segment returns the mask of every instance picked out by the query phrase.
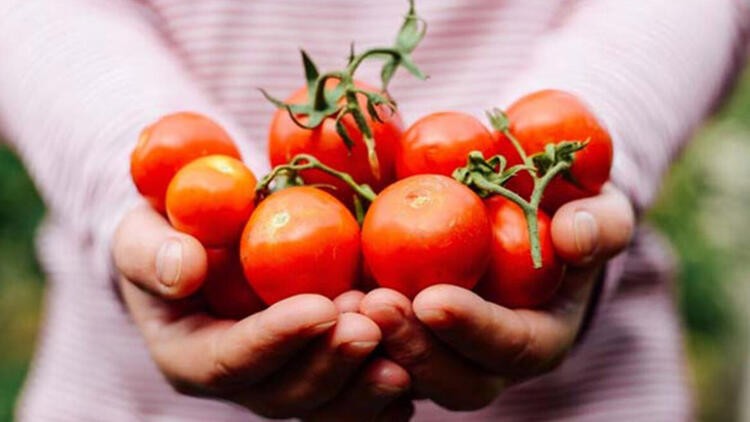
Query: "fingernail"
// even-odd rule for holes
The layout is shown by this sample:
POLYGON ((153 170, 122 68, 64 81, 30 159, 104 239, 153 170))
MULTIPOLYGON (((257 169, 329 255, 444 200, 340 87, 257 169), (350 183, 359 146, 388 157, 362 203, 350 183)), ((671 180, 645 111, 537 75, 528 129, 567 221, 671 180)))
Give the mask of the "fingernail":
POLYGON ((444 329, 450 328, 453 324, 453 319, 450 314, 440 309, 423 309, 419 310, 415 310, 418 319, 433 328, 444 329))
POLYGON ((574 216, 574 236, 576 247, 580 255, 585 258, 584 260, 590 259, 594 254, 598 246, 599 235, 598 230, 598 226, 592 214, 586 211, 577 211, 574 216))
POLYGON ((373 392, 379 396, 393 396, 398 395, 402 393, 407 389, 403 388, 405 387, 388 384, 378 383, 374 383, 376 384, 371 384, 370 388, 373 392))
POLYGON ((333 320, 322 323, 321 323, 310 328, 311 333, 321 333, 325 331, 334 326, 337 322, 337 320, 333 320))
POLYGON ((339 346, 340 351, 348 356, 355 357, 362 357, 366 356, 372 352, 377 346, 379 342, 365 341, 357 341, 353 342, 345 343, 339 346))
POLYGON ((176 239, 168 239, 161 247, 157 255, 156 267, 158 280, 166 287, 172 287, 179 281, 181 274, 183 255, 182 245, 180 241, 176 239))

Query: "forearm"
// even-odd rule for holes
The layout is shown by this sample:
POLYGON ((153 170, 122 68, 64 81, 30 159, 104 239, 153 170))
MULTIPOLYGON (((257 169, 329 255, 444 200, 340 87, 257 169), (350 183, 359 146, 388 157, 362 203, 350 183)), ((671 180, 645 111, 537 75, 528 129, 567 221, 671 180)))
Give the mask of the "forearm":
POLYGON ((137 198, 128 174, 129 155, 143 126, 164 113, 187 109, 205 113, 221 120, 220 114, 167 47, 135 2, 120 1, 104 2, 77 0, 63 2, 48 0, 35 2, 15 1, 5 5, 0 11, 0 126, 4 136, 19 153, 33 177, 54 219, 61 221, 80 235, 90 237, 103 253, 108 250, 109 236, 120 212, 137 198))

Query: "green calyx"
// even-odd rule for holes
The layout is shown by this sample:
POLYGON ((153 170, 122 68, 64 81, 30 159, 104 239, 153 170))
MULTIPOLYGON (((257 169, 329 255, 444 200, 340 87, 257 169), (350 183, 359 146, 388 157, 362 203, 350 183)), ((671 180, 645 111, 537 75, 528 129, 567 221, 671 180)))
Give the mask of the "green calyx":
POLYGON ((396 109, 396 104, 385 92, 397 69, 402 67, 419 79, 428 78, 413 61, 412 53, 426 34, 426 23, 415 13, 414 0, 409 0, 409 9, 393 45, 389 47, 378 47, 356 54, 352 43, 346 68, 342 70, 320 73, 314 62, 304 50, 301 53, 305 75, 308 95, 307 102, 300 104, 287 104, 261 89, 262 94, 271 102, 279 108, 285 109, 294 123, 303 128, 312 130, 321 125, 326 118, 334 118, 336 131, 348 149, 353 148, 354 142, 343 121, 346 116, 350 116, 360 132, 368 153, 368 158, 373 175, 379 180, 380 170, 372 128, 368 122, 367 115, 371 121, 383 122, 384 118, 377 109, 385 106, 392 114, 396 109), (381 92, 365 90, 356 86, 354 76, 360 65, 368 59, 384 60, 381 72, 381 92), (360 105, 359 97, 364 96, 366 106, 364 110, 360 105), (338 81, 335 85, 326 87, 328 79, 338 81), (299 118, 303 116, 307 117, 304 122, 299 118))
POLYGON ((455 170, 453 174, 454 179, 470 187, 481 197, 500 195, 517 204, 524 213, 528 229, 531 254, 534 268, 542 268, 541 247, 538 226, 538 216, 539 208, 544 191, 554 177, 567 171, 573 165, 575 153, 586 147, 588 141, 564 141, 545 145, 544 151, 529 156, 516 137, 511 133, 507 116, 498 108, 487 114, 493 128, 504 134, 508 141, 512 143, 523 163, 508 168, 505 157, 498 155, 485 159, 480 151, 472 151, 468 156, 466 166, 455 170), (533 180, 533 188, 529 201, 504 186, 504 184, 521 171, 526 171, 533 180))

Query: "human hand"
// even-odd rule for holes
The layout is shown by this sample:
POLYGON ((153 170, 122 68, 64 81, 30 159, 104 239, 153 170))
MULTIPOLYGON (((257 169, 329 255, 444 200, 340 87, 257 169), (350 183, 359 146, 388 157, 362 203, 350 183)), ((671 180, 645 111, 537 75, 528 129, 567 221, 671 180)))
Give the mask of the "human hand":
POLYGON ((492 402, 506 386, 550 371, 560 364, 577 337, 596 280, 607 260, 625 248, 633 235, 634 217, 631 205, 624 195, 612 186, 606 186, 601 195, 570 202, 559 209, 552 220, 552 236, 556 251, 569 265, 561 287, 552 302, 542 309, 509 309, 484 300, 472 291, 449 285, 437 285, 424 290, 410 303, 406 297, 390 289, 378 289, 369 293, 360 303, 360 312, 376 322, 382 331, 384 349, 387 356, 411 374, 413 388, 417 396, 427 398, 451 410, 472 410, 481 408, 492 402))
POLYGON ((215 318, 205 312, 196 292, 200 287, 207 270, 206 252, 196 239, 172 229, 162 216, 147 206, 140 206, 128 213, 120 224, 114 238, 113 251, 116 266, 122 275, 120 285, 125 303, 142 334, 154 360, 171 385, 180 393, 230 401, 245 407, 260 415, 273 418, 298 417, 310 420, 408 420, 413 410, 411 402, 400 398, 410 385, 409 375, 398 365, 385 358, 367 359, 381 340, 381 331, 371 320, 355 312, 364 294, 350 291, 332 301, 319 295, 300 295, 289 298, 239 321, 215 318))

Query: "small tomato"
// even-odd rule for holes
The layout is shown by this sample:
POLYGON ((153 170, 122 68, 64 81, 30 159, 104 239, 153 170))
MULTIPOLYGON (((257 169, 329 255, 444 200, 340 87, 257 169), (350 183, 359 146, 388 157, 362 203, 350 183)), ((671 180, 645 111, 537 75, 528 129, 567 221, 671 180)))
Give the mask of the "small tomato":
POLYGON ((253 213, 244 230, 240 244, 240 255, 246 278, 257 294, 269 305, 293 295, 305 293, 317 293, 332 299, 353 287, 359 271, 360 243, 360 232, 359 225, 347 208, 333 196, 317 188, 302 186, 288 188, 274 193, 262 201, 253 213))
POLYGON ((178 171, 169 185, 166 197, 167 214, 170 222, 176 229, 194 236, 207 247, 224 247, 236 244, 242 230, 254 207, 256 179, 253 173, 240 161, 231 157, 219 155, 210 155, 191 162, 178 171))
POLYGON ((487 211, 492 227, 492 241, 488 271, 477 286, 477 292, 486 299, 504 306, 515 308, 531 308, 540 306, 549 301, 559 287, 564 271, 564 266, 555 253, 551 236, 549 217, 542 210, 538 214, 538 228, 540 236, 542 267, 538 269, 534 268, 530 252, 529 235, 523 211, 518 205, 502 197, 496 196, 485 200, 487 211))
MULTIPOLYGON (((368 184, 377 192, 395 179, 394 163, 395 147, 402 133, 402 122, 400 116, 384 106, 376 107, 382 122, 377 122, 365 111, 366 120, 373 132, 380 171, 380 178, 376 178, 371 168, 366 147, 359 129, 350 114, 344 117, 342 122, 354 144, 349 150, 335 129, 335 119, 331 117, 325 119, 317 128, 310 130, 302 128, 295 124, 285 109, 277 109, 270 126, 268 148, 271 165, 275 166, 287 163, 295 156, 302 153, 311 154, 330 167, 349 174, 358 182, 368 184)), ((350 207, 353 203, 354 191, 339 179, 315 169, 310 169, 299 173, 307 184, 329 185, 335 187, 330 192, 350 207)), ((296 104, 305 102, 307 98, 307 89, 303 88, 292 95, 285 103, 296 104)), ((361 82, 356 85, 369 91, 375 90, 361 82)), ((366 101, 361 95, 360 104, 362 109, 366 111, 366 101)), ((327 86, 335 87, 336 80, 329 80, 327 86)), ((299 116, 299 120, 303 123, 307 121, 307 116, 299 116)))
POLYGON ((263 309, 265 305, 248 284, 243 273, 238 251, 232 247, 227 249, 207 249, 208 267, 208 273, 202 288, 202 293, 212 314, 222 318, 241 319, 259 311, 263 309))
MULTIPOLYGON (((554 90, 543 90, 523 97, 511 105, 506 111, 509 121, 509 130, 519 141, 525 152, 529 155, 543 151, 546 144, 564 141, 588 141, 587 147, 575 154, 573 164, 571 168, 551 181, 544 193, 542 201, 542 208, 552 213, 566 202, 590 196, 596 195, 609 178, 613 157, 613 145, 609 134, 592 113, 579 99, 570 93, 554 90)), ((509 181, 507 186, 528 199, 533 187, 532 179, 527 173, 522 172, 509 181)), ((521 159, 509 140, 502 134, 497 132, 500 153, 507 158, 509 166, 521 163, 521 159)))
POLYGON ((441 112, 427 115, 418 120, 408 128, 402 137, 396 155, 396 170, 397 178, 401 179, 416 174, 441 174, 447 176, 451 176, 454 170, 466 164, 468 153, 475 150, 482 152, 486 158, 495 155, 498 150, 496 141, 489 130, 478 120, 470 115, 457 112, 441 112))
POLYGON ((486 268, 491 238, 490 225, 481 199, 467 187, 448 177, 440 175, 416 175, 399 181, 383 190, 372 203, 365 217, 362 232, 363 251, 367 266, 379 285, 397 290, 411 298, 423 289, 434 284, 446 283, 472 289, 486 268))

